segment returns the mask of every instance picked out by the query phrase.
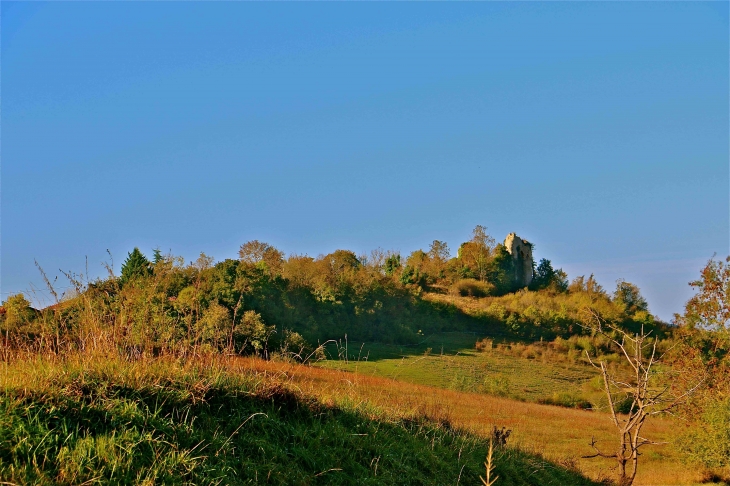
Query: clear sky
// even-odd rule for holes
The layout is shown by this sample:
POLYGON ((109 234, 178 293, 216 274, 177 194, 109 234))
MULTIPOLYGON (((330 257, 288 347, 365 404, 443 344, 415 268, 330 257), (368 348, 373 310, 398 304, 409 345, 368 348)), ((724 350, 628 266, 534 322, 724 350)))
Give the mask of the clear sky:
POLYGON ((360 253, 378 247, 409 253, 437 239, 447 241, 453 253, 479 223, 500 241, 512 230, 536 244, 536 258, 547 258, 573 276, 592 273, 610 291, 620 276, 639 285, 653 312, 668 320, 693 293, 687 284, 714 253, 723 258, 729 251, 728 2, 375 3, 1 2, 2 297, 42 284, 34 259, 53 277, 59 269, 83 272, 87 256, 91 275, 100 275, 109 249, 117 267, 134 245, 150 255, 155 246, 193 260, 201 250, 219 260, 235 256, 241 243, 258 238, 286 251, 316 255, 344 247, 360 253))

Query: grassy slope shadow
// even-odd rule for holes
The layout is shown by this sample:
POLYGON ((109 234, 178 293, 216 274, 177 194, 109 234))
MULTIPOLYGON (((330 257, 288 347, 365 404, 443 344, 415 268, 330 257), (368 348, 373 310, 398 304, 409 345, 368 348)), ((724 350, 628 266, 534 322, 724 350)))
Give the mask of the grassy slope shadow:
MULTIPOLYGON (((426 420, 391 421, 361 411, 327 407, 273 383, 244 386, 216 385, 197 395, 173 382, 133 388, 115 385, 113 379, 96 378, 60 384, 56 393, 0 392, 0 480, 15 484, 272 484, 280 485, 351 484, 479 484, 487 445, 480 439, 451 429, 447 424, 435 424, 426 420)), ((517 450, 507 449, 497 452, 498 485, 594 485, 579 474, 517 450)))

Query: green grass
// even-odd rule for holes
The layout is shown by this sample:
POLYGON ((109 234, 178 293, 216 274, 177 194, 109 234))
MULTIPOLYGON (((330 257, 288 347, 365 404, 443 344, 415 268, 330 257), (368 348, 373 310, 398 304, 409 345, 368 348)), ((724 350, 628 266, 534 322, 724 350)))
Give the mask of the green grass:
MULTIPOLYGON (((348 359, 330 359, 317 364, 321 366, 396 379, 413 383, 463 391, 492 394, 527 401, 559 404, 571 406, 581 397, 597 400, 601 392, 593 390, 591 380, 595 381, 596 373, 594 369, 582 363, 572 364, 521 358, 494 349, 483 352, 475 351, 476 335, 465 333, 442 333, 430 337, 417 346, 402 346, 366 343, 348 343, 348 359)), ((337 350, 330 349, 330 356, 337 357, 337 350)))
MULTIPOLYGON (((97 361, 72 364, 23 363, 1 369, 6 374, 0 392, 0 480, 8 484, 275 484, 284 485, 339 484, 478 484, 486 451, 485 440, 424 419, 392 419, 366 405, 326 406, 289 388, 268 375, 232 373, 214 366, 182 367, 174 363, 127 364, 119 361, 97 361)), ((594 484, 573 471, 514 449, 499 450, 496 462, 499 485, 594 484)))

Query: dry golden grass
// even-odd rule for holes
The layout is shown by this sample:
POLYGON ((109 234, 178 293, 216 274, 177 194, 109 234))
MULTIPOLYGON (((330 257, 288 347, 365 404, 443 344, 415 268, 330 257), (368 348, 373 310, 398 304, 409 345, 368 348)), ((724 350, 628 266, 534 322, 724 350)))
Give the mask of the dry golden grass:
MULTIPOLYGON (((513 430, 509 443, 533 452, 537 452, 554 461, 576 467, 593 478, 599 479, 612 475, 614 464, 606 459, 580 459, 581 455, 591 454, 589 443, 593 435, 606 450, 615 443, 615 433, 607 415, 601 413, 522 402, 480 394, 466 393, 407 383, 389 379, 289 363, 266 361, 253 358, 236 358, 227 365, 242 371, 271 375, 308 395, 315 396, 324 403, 335 404, 345 401, 359 405, 361 409, 379 415, 404 417, 421 415, 487 437, 491 434, 493 426, 506 427, 513 430)), ((668 446, 647 446, 642 457, 635 485, 669 485, 698 483, 702 473, 682 464, 674 451, 668 446)), ((678 424, 671 418, 658 418, 648 422, 644 429, 645 436, 660 441, 670 440, 678 424)))
MULTIPOLYGON (((194 369, 204 368, 241 373, 256 381, 280 383, 329 405, 348 404, 377 419, 404 417, 424 417, 489 438, 494 426, 513 429, 509 443, 530 452, 536 452, 555 462, 578 469, 595 480, 613 475, 613 463, 605 459, 580 459, 581 455, 591 454, 589 441, 593 435, 606 450, 615 443, 613 427, 606 414, 518 401, 481 394, 462 392, 403 382, 391 379, 291 363, 239 357, 227 359, 212 356, 207 360, 199 358, 179 368, 179 375, 188 377, 194 369)), ((668 446, 648 446, 643 450, 636 485, 674 485, 700 483, 702 472, 691 469, 681 463, 676 453, 668 446)), ((53 388, 61 363, 38 359, 12 365, 0 364, 0 389, 30 389, 42 392, 53 388)), ((115 373, 122 374, 130 384, 154 373, 155 365, 164 368, 164 373, 159 373, 161 379, 170 379, 170 369, 161 361, 133 363, 102 359, 105 367, 121 368, 115 373)), ((670 441, 679 424, 673 418, 651 419, 644 428, 645 436, 658 441, 670 441)), ((80 365, 93 357, 78 358, 80 365)), ((107 368, 109 374, 115 374, 114 369, 107 368)))

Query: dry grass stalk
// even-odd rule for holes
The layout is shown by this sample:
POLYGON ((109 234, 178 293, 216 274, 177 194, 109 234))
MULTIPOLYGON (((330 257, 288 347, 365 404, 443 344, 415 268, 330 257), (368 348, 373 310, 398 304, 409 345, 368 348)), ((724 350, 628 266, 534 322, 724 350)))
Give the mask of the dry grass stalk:
POLYGON ((493 463, 493 452, 494 448, 492 439, 490 439, 489 448, 485 463, 486 478, 480 477, 481 481, 484 486, 490 486, 494 485, 499 476, 495 476, 492 480, 490 475, 494 472, 495 466, 493 463))

